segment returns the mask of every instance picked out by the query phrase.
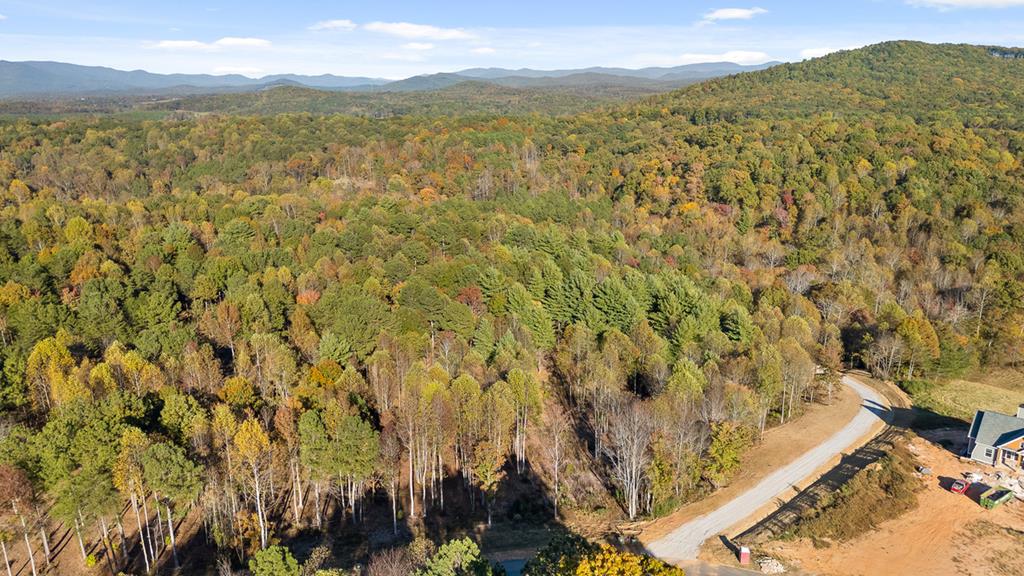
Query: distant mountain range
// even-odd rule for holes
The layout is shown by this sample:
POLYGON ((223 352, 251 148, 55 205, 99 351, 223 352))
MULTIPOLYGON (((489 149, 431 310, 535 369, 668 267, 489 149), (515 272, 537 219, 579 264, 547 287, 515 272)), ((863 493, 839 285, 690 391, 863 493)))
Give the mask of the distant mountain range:
POLYGON ((674 67, 658 67, 635 69, 594 67, 583 69, 555 70, 476 68, 457 72, 422 75, 395 81, 376 78, 339 76, 327 74, 315 76, 291 74, 270 75, 255 79, 236 74, 222 75, 196 74, 157 74, 141 70, 123 71, 110 68, 44 61, 13 62, 0 60, 0 98, 64 97, 127 94, 195 94, 255 91, 276 86, 291 85, 325 90, 402 92, 444 89, 468 81, 483 82, 507 87, 522 88, 608 86, 624 86, 668 89, 703 80, 771 67, 779 62, 748 66, 725 62, 691 64, 674 67))

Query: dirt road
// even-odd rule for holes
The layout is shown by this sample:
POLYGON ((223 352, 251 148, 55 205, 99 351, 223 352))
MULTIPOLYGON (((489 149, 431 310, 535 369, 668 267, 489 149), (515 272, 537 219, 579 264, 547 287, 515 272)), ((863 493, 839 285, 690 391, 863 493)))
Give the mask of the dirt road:
POLYGON ((862 408, 845 427, 822 443, 766 477, 757 485, 720 507, 680 526, 664 537, 647 545, 649 553, 668 561, 675 561, 695 559, 702 544, 707 539, 723 533, 746 519, 753 513, 791 490, 794 485, 799 483, 819 470, 835 457, 855 444, 859 443, 885 415, 889 408, 888 401, 868 386, 858 381, 853 376, 845 375, 842 381, 862 398, 862 408))

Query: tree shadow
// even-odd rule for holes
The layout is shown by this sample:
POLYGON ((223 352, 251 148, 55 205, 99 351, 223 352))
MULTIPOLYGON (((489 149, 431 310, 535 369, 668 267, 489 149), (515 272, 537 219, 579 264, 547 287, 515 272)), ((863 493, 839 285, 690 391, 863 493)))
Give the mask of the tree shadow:
MULTIPOLYGON (((547 481, 526 461, 518 472, 512 459, 503 468, 504 475, 493 497, 490 526, 487 521, 487 508, 477 487, 469 485, 458 475, 446 477, 443 483, 444 507, 440 506, 440 494, 427 491, 427 503, 423 502, 417 488, 416 518, 409 518, 408 493, 398 495, 397 504, 400 513, 397 534, 392 525, 391 496, 381 488, 366 494, 361 521, 357 522, 333 500, 326 504, 322 530, 312 526, 312 502, 307 500, 303 528, 277 531, 278 543, 287 546, 298 561, 304 563, 318 546, 326 547, 331 554, 321 568, 350 570, 367 562, 374 551, 407 545, 416 537, 424 537, 438 544, 456 538, 469 537, 476 541, 485 555, 516 550, 532 550, 541 547, 566 528, 554 514, 547 481)), ((179 555, 182 560, 181 574, 214 574, 218 549, 201 528, 179 541, 179 555)), ((282 492, 269 512, 271 516, 291 515, 288 496, 282 492)), ((168 553, 160 557, 157 572, 164 574, 169 573, 173 564, 168 553)), ((141 574, 143 569, 141 556, 133 560, 132 567, 141 574)))

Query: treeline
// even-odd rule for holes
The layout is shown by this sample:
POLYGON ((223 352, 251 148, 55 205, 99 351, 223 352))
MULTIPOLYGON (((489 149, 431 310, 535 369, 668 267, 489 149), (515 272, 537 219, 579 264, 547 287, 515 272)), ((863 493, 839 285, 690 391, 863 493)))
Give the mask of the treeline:
MULTIPOLYGON (((90 540, 114 570, 175 562, 180 523, 240 561, 297 533, 347 524, 357 530, 384 515, 394 533, 421 529, 430 517, 500 520, 516 497, 508 478, 537 478, 543 508, 560 517, 605 506, 595 491, 618 501, 623 519, 663 513, 728 481, 744 451, 767 426, 793 419, 807 402, 831 398, 842 365, 867 366, 884 378, 952 376, 986 363, 1018 364, 1022 354, 1021 137, 1013 121, 985 128, 885 114, 844 121, 841 100, 834 114, 708 121, 656 102, 567 118, 363 118, 299 115, 150 122, 110 118, 0 124, 0 397, 4 417, 0 456, 12 488, 0 496, 15 506, 13 531, 43 566, 51 520, 73 529, 84 561, 95 562, 90 540)), ((771 71, 719 81, 715 86, 778 83, 771 71)), ((884 45, 912 61, 920 48, 884 45)), ((1006 76, 1002 90, 1019 89, 1024 76, 1006 76)), ((988 55, 976 67, 1009 65, 988 55)), ((856 71, 861 53, 841 54, 856 71)))

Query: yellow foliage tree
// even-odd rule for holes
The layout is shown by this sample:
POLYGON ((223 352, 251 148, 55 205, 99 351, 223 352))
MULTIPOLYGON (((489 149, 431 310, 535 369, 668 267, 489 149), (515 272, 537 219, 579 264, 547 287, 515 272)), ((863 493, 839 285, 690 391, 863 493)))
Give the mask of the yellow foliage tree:
POLYGON ((55 336, 43 339, 34 346, 29 356, 26 371, 26 377, 31 386, 33 403, 37 409, 49 410, 75 400, 89 397, 88 387, 71 375, 76 365, 67 345, 71 337, 61 329, 55 336))
POLYGON ((685 576, 684 571, 652 557, 619 551, 610 546, 605 545, 598 551, 587 556, 581 560, 575 572, 576 576, 685 576))
POLYGON ((259 530, 261 548, 267 548, 268 531, 262 490, 271 449, 269 437, 258 420, 250 417, 242 423, 234 437, 234 447, 242 462, 251 471, 259 530))

